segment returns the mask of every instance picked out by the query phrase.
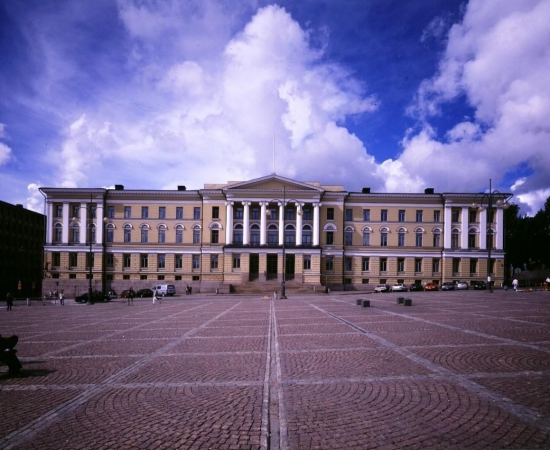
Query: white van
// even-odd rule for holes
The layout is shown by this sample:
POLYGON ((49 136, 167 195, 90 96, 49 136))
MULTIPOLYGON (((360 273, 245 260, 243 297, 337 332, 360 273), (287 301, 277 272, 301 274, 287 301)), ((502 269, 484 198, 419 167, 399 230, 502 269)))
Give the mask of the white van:
POLYGON ((164 296, 172 296, 176 293, 175 286, 170 284, 160 284, 152 286, 152 290, 157 292, 157 295, 164 296))

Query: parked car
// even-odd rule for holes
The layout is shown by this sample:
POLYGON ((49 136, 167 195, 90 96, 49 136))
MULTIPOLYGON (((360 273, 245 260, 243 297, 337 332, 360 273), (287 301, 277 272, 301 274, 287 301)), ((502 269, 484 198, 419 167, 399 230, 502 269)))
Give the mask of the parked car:
MULTIPOLYGON (((111 299, 110 298, 106 296, 100 291, 96 290, 92 292, 92 300, 95 302, 99 302, 108 301, 111 299)), ((86 292, 74 298, 77 303, 87 303, 88 301, 89 294, 90 293, 86 292)))
POLYGON ((457 281, 455 285, 457 290, 468 290, 469 288, 468 283, 463 281, 457 281))
POLYGON ((443 284, 442 282, 441 289, 443 291, 454 290, 454 283, 450 282, 444 282, 443 284))
POLYGON ((123 290, 120 295, 120 298, 127 298, 128 296, 129 290, 123 290))
POLYGON ((485 281, 475 281, 473 284, 473 289, 476 290, 483 290, 487 289, 487 286, 485 281))
POLYGON ((439 288, 437 283, 429 282, 431 283, 427 283, 424 288, 427 291, 437 291, 439 288))
POLYGON ((108 290, 107 297, 110 299, 114 299, 118 298, 118 296, 116 292, 117 291, 111 290, 109 292, 108 290))
POLYGON ((140 298, 147 297, 153 297, 153 292, 151 289, 145 288, 146 289, 141 289, 136 292, 136 297, 142 297, 140 298))
POLYGON ((387 284, 379 284, 381 285, 377 285, 374 290, 375 293, 379 293, 390 292, 390 286, 387 284))
POLYGON ((391 288, 391 292, 407 292, 408 290, 407 286, 402 283, 395 283, 391 288))
POLYGON ((157 290, 157 295, 166 296, 172 296, 176 294, 175 286, 170 284, 158 284, 154 286, 153 285, 152 290, 157 290))
POLYGON ((423 291, 424 289, 424 287, 419 283, 414 283, 410 285, 409 289, 411 292, 416 291, 423 291))

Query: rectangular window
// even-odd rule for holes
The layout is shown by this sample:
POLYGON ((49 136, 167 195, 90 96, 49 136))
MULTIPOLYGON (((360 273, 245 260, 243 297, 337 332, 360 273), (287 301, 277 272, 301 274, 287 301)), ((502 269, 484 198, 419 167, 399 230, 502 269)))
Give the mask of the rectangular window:
POLYGON ((62 239, 62 226, 58 224, 54 229, 54 242, 59 243, 61 243, 62 239))
POLYGON ((211 255, 211 269, 218 269, 218 255, 211 255))
POLYGON ((332 231, 327 231, 326 234, 326 245, 333 245, 334 241, 334 236, 332 231))
POLYGON ((126 226, 124 229, 124 242, 126 243, 130 243, 131 241, 131 228, 130 226, 126 226))
POLYGON ((453 274, 458 274, 460 271, 460 258, 453 258, 452 263, 452 270, 453 274))
POLYGON ((352 245, 353 235, 353 231, 346 230, 345 233, 345 244, 346 246, 350 246, 352 245))
POLYGON ((107 255, 106 253, 106 267, 109 268, 114 268, 114 256, 112 253, 108 253, 107 255))
POLYGON ((398 258, 397 263, 397 271, 400 272, 404 272, 405 270, 405 259, 403 258, 398 258))
POLYGON ((405 233, 403 232, 399 232, 398 235, 398 246, 403 247, 405 244, 405 233))
POLYGON ((334 220, 334 208, 327 208, 327 220, 334 220))
POLYGON ((275 208, 270 208, 269 210, 269 214, 268 219, 271 220, 277 220, 277 209, 275 208))
POLYGON ((459 237, 458 233, 453 231, 451 235, 451 248, 456 249, 459 247, 458 243, 458 239, 459 237))
POLYGON ((345 257, 345 271, 347 271, 349 272, 353 270, 353 261, 351 257, 347 257, 346 259, 345 257))
POLYGON ((422 259, 420 258, 415 258, 415 272, 418 273, 422 272, 422 259))
POLYGON ((333 258, 332 256, 327 256, 325 262, 325 267, 327 271, 332 271, 334 263, 333 258))
POLYGON ((362 271, 365 272, 370 271, 370 258, 367 257, 363 257, 362 260, 362 271))
POLYGON ((303 219, 306 220, 311 220, 311 209, 307 208, 304 208, 303 211, 303 219))
POLYGON ((477 272, 478 260, 474 258, 470 259, 470 273, 472 274, 476 274, 477 272))
POLYGON ((303 266, 304 270, 310 270, 311 268, 311 255, 304 255, 303 258, 303 266))
POLYGON ((475 223, 477 218, 477 211, 475 210, 469 210, 469 223, 475 223))
POLYGON ((388 211, 386 209, 382 209, 381 212, 381 219, 379 219, 383 222, 386 222, 388 219, 388 211))
POLYGON ((195 269, 199 269, 200 267, 200 255, 196 254, 192 255, 192 268, 195 269))
POLYGON ((252 207, 251 212, 251 219, 254 220, 260 220, 260 208, 256 207, 252 207))
POLYGON ((214 229, 212 230, 211 231, 211 243, 215 244, 219 243, 219 230, 215 229, 214 229))
POLYGON ((166 230, 163 228, 159 228, 158 231, 158 243, 165 243, 166 235, 166 230))
POLYGON ((370 231, 366 230, 364 230, 363 233, 363 246, 370 246, 370 231))
POLYGON ((439 247, 440 245, 440 233, 434 233, 433 238, 433 246, 435 247, 439 247))
POLYGON ((80 216, 81 205, 77 204, 72 204, 70 205, 71 213, 71 217, 74 218, 79 218, 80 216))
POLYGON ((157 265, 159 269, 164 269, 166 266, 166 259, 165 254, 158 254, 157 257, 157 265))
POLYGON ((77 267, 78 265, 78 253, 74 252, 70 252, 72 253, 69 253, 69 266, 72 267, 77 267))
POLYGON ((162 206, 160 206, 159 209, 159 219, 165 219, 166 217, 166 207, 162 206))
POLYGON ((423 222, 423 210, 416 210, 416 222, 420 223, 423 222))
POLYGON ((148 228, 145 226, 144 225, 141 229, 141 243, 148 243, 148 228))
POLYGON ((294 216, 295 210, 293 207, 288 207, 285 209, 286 213, 286 220, 294 220, 294 216))
POLYGON ((468 248, 472 249, 476 247, 476 234, 472 233, 469 233, 468 236, 468 248))
POLYGON ((147 219, 148 217, 149 208, 146 206, 142 206, 141 211, 141 218, 143 219, 147 219))
POLYGON ((148 268, 148 254, 140 254, 140 267, 143 268, 148 268))
POLYGON ((363 212, 363 221, 370 221, 370 209, 364 209, 363 212))
POLYGON ((452 212, 452 222, 459 222, 460 211, 457 209, 453 209, 452 212))
POLYGON ((125 253, 124 255, 123 253, 123 267, 126 268, 131 268, 131 254, 129 254, 125 253))
POLYGON ((178 244, 182 244, 183 242, 183 229, 181 228, 176 228, 176 241, 174 241, 178 244))
POLYGON ((241 255, 239 254, 234 254, 233 257, 233 268, 235 269, 239 269, 241 266, 241 255))
POLYGON ((387 258, 380 258, 380 272, 386 272, 387 270, 387 258))
POLYGON ((130 219, 131 217, 131 206, 124 206, 124 218, 126 219, 130 219))
POLYGON ((381 235, 381 241, 380 245, 383 246, 387 246, 388 244, 387 238, 388 236, 387 232, 382 232, 381 235))
MULTIPOLYGON (((93 268, 95 264, 95 254, 93 253, 86 253, 86 267, 88 268, 92 267, 93 268)), ((88 277, 89 279, 89 275, 88 273, 88 277)), ((93 275, 92 276, 93 278, 93 275)))
POLYGON ((176 207, 176 219, 181 220, 183 219, 183 207, 176 207))
POLYGON ((193 219, 195 220, 199 220, 201 217, 201 208, 199 207, 194 207, 193 212, 193 219))
POLYGON ((183 265, 183 255, 181 254, 176 254, 175 257, 175 268, 178 269, 182 269, 183 265))
POLYGON ((399 210, 398 213, 398 221, 401 222, 405 222, 405 210, 399 210))
POLYGON ((52 266, 57 267, 59 268, 61 259, 60 258, 60 252, 53 252, 52 255, 52 266))
POLYGON ((219 207, 217 206, 213 206, 212 209, 212 219, 219 219, 219 207))
POLYGON ((416 247, 422 247, 423 245, 423 233, 421 232, 417 232, 415 237, 416 239, 416 247))
POLYGON ((113 206, 108 206, 107 211, 107 216, 108 218, 113 219, 115 216, 115 207, 113 206))
POLYGON ((77 226, 73 226, 75 227, 71 227, 71 238, 70 242, 74 243, 78 243, 80 240, 80 228, 77 226))
MULTIPOLYGON (((54 214, 56 218, 62 218, 63 214, 63 205, 61 204, 56 204, 54 210, 55 208, 55 212, 54 214)), ((72 217, 78 217, 76 216, 72 215, 74 216, 72 217)))
POLYGON ((200 229, 195 228, 194 230, 193 228, 193 244, 199 244, 200 242, 200 229))
POLYGON ((432 265, 433 266, 432 269, 434 274, 439 273, 440 273, 440 259, 436 259, 438 258, 434 259, 433 258, 432 265))
POLYGON ((440 223, 440 217, 441 215, 439 210, 435 210, 434 213, 434 222, 438 223, 439 221, 440 223))
POLYGON ((353 221, 353 209, 346 209, 345 211, 346 219, 344 220, 349 221, 353 221))

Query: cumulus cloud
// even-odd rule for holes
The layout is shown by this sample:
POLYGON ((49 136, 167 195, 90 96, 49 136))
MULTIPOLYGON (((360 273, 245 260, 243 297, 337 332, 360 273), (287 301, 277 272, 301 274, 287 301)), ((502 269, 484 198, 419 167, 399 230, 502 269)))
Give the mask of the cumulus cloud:
POLYGON ((456 189, 485 184, 490 177, 500 184, 507 183, 508 189, 515 181, 509 177, 521 166, 528 174, 523 183, 516 185, 517 195, 527 202, 533 213, 542 207, 550 173, 550 153, 547 148, 550 141, 550 128, 548 121, 550 110, 550 84, 547 76, 550 71, 550 54, 548 47, 550 32, 547 19, 550 15, 550 1, 521 0, 499 4, 497 9, 493 3, 480 0, 470 0, 461 23, 453 25, 449 32, 447 45, 436 75, 422 83, 411 112, 423 122, 422 130, 406 137, 402 142, 403 152, 399 159, 413 173, 419 173, 434 184, 456 189), (429 122, 442 113, 442 107, 452 107, 453 102, 464 100, 475 110, 475 118, 454 125, 445 135, 446 139, 438 138, 429 122), (433 174, 423 169, 426 165, 433 168, 433 174))

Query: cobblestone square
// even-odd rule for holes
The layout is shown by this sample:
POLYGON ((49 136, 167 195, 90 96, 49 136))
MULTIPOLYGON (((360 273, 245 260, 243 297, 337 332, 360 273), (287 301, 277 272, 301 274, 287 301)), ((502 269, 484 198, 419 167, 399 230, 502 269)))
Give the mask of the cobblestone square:
POLYGON ((131 307, 123 300, 86 306, 67 299, 65 307, 55 303, 16 304, 12 311, 0 311, 0 334, 20 336, 17 351, 24 368, 19 376, 8 376, 7 367, 0 367, 0 413, 4 420, 0 432, 0 448, 7 449, 374 449, 539 449, 550 448, 550 292, 496 291, 492 294, 484 291, 418 292, 408 293, 412 306, 399 305, 395 294, 358 295, 350 292, 315 295, 292 295, 281 301, 256 296, 199 295, 168 298, 157 304, 138 298, 131 307), (371 299, 371 308, 357 305, 358 298, 371 299))

